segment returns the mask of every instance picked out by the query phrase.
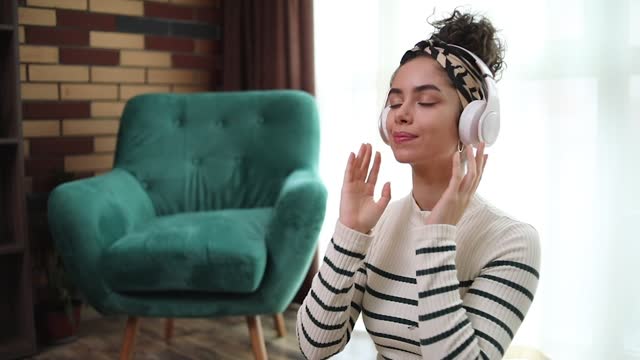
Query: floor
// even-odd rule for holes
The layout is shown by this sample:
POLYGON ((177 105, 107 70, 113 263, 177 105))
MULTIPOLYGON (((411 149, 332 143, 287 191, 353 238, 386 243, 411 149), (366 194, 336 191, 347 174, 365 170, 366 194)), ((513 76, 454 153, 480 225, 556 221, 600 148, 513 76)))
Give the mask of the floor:
MULTIPOLYGON (((164 319, 142 318, 136 342, 133 360, 194 360, 198 359, 229 360, 253 360, 247 324, 244 317, 229 317, 218 319, 174 319, 174 336, 171 345, 164 344, 164 319)), ((40 360, 74 360, 79 359, 106 360, 118 359, 126 318, 122 316, 103 317, 90 308, 84 307, 78 337, 70 343, 42 348, 39 353, 29 359, 40 360)), ((303 359, 300 353, 295 335, 295 325, 297 308, 295 304, 284 313, 287 335, 282 338, 277 338, 273 317, 262 317, 262 324, 269 360, 292 360, 303 359)), ((355 331, 347 347, 338 355, 332 358, 338 360, 367 359, 375 360, 376 352, 371 341, 365 332, 355 331)), ((504 359, 517 360, 547 360, 545 356, 533 349, 518 347, 510 347, 504 359)))
MULTIPOLYGON (((194 359, 247 360, 253 359, 247 325, 244 317, 230 317, 219 319, 174 319, 174 336, 171 345, 164 344, 164 319, 142 318, 135 345, 134 360, 189 360, 194 359)), ((104 317, 89 308, 83 308, 82 318, 77 338, 68 344, 44 347, 40 353, 29 359, 46 360, 74 360, 78 359, 109 360, 118 359, 126 318, 121 316, 104 317)), ((303 359, 300 353, 295 335, 295 325, 297 306, 293 306, 284 313, 287 334, 283 339, 277 337, 272 317, 262 317, 262 322, 267 351, 270 360, 278 360, 303 359)), ((333 359, 375 359, 375 351, 367 334, 356 334, 345 350, 333 359)))

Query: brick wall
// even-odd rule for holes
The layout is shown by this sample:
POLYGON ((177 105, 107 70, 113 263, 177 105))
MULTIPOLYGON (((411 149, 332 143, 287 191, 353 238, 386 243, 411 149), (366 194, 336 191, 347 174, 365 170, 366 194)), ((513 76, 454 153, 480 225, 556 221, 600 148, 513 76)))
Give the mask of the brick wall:
POLYGON ((25 166, 28 192, 48 191, 65 175, 71 174, 75 178, 91 176, 109 170, 112 166, 120 115, 127 100, 138 94, 153 92, 188 92, 218 90, 221 84, 221 0, 19 0, 20 46, 20 71, 23 106, 23 133, 25 140, 25 166))

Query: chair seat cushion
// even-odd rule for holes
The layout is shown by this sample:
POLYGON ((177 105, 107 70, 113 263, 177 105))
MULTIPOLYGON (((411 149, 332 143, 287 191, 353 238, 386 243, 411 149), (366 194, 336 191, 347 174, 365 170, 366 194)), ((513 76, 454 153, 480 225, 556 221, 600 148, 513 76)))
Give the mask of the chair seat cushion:
POLYGON ((258 208, 186 213, 169 216, 159 217, 131 231, 118 240, 104 252, 100 265, 103 271, 107 283, 113 290, 121 292, 140 292, 173 291, 178 290, 208 292, 249 293, 257 289, 262 279, 266 265, 267 253, 265 240, 266 230, 272 216, 272 208, 258 208))

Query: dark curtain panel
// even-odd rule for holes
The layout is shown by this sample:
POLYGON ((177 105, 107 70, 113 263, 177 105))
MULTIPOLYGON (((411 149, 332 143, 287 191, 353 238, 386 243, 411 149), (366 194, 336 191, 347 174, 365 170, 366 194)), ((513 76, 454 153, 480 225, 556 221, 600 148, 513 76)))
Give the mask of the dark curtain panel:
POLYGON ((224 11, 223 30, 223 52, 224 56, 223 73, 223 90, 278 89, 298 89, 314 94, 315 89, 314 70, 313 21, 313 0, 228 0, 223 2, 224 11))
MULTIPOLYGON (((225 0, 223 4, 223 87, 224 91, 267 89, 296 89, 315 94, 313 23, 313 0, 225 0)), ((293 302, 301 303, 310 288, 313 277, 319 269, 317 248, 313 260, 304 282, 293 302)))

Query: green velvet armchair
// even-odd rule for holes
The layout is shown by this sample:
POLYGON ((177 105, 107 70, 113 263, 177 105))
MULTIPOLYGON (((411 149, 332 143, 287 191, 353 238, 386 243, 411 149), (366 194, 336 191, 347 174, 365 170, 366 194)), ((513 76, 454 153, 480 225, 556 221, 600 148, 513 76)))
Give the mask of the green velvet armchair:
POLYGON ((292 300, 303 281, 314 253, 326 206, 326 189, 316 172, 319 153, 319 121, 314 98, 306 93, 292 90, 140 95, 129 100, 122 115, 113 170, 96 177, 68 182, 57 187, 50 196, 48 210, 52 235, 67 269, 89 304, 103 314, 124 314, 128 316, 120 358, 129 358, 134 341, 139 317, 167 317, 167 339, 172 331, 172 319, 178 317, 214 317, 242 315, 247 317, 255 358, 267 358, 258 315, 274 314, 280 336, 284 331, 282 313, 292 300))

